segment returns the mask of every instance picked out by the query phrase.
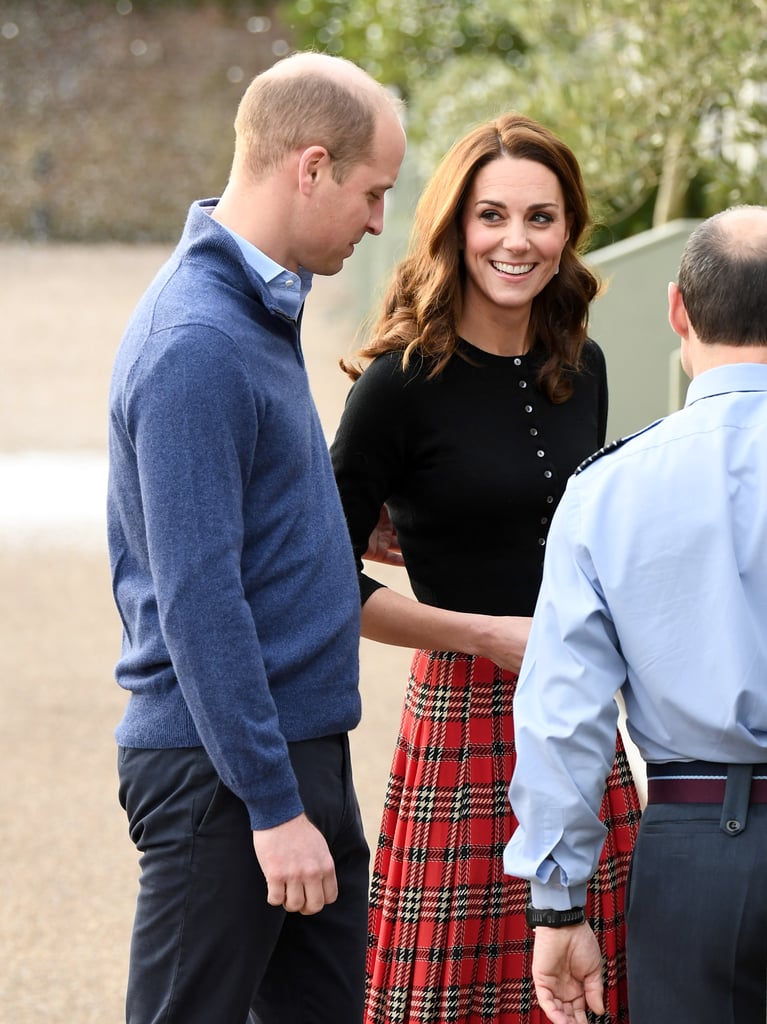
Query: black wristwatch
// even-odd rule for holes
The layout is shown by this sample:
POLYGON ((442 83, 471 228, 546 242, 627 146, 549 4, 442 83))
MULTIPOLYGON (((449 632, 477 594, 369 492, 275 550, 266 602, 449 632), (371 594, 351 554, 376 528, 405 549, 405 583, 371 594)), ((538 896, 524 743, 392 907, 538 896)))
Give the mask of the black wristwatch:
POLYGON ((585 919, 585 907, 574 907, 566 910, 544 909, 537 909, 529 903, 526 908, 526 920, 529 927, 534 928, 541 926, 556 928, 584 923, 585 919))

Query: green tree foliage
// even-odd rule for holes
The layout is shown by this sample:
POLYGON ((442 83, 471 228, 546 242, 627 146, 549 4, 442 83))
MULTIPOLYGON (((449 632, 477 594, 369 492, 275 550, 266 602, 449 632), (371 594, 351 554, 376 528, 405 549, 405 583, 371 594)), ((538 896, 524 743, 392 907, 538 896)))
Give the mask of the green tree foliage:
POLYGON ((502 62, 514 59, 525 43, 508 16, 508 5, 494 2, 473 3, 462 0, 354 0, 289 0, 284 14, 299 47, 315 46, 327 52, 342 55, 365 67, 373 76, 394 87, 406 98, 416 95, 423 78, 436 74, 446 61, 465 56, 481 61, 489 58, 502 62))
POLYGON ((426 176, 449 144, 473 123, 511 108, 530 114, 559 132, 578 154, 598 214, 609 230, 600 236, 603 242, 679 216, 700 216, 734 202, 763 201, 767 182, 763 158, 767 144, 767 0, 538 0, 534 3, 458 0, 444 4, 428 0, 349 0, 345 5, 326 0, 294 0, 288 17, 302 42, 344 54, 402 90, 408 98, 408 125, 420 176, 426 176))

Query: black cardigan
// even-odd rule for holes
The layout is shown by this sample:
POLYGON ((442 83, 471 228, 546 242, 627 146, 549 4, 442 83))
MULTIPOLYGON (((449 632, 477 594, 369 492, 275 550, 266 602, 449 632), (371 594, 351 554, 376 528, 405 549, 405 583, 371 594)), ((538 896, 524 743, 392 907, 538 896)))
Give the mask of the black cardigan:
POLYGON ((351 388, 331 452, 337 480, 359 569, 362 602, 381 584, 362 572, 361 557, 385 501, 397 530, 413 592, 420 602, 443 608, 491 614, 532 615, 540 584, 545 544, 551 517, 568 479, 581 461, 604 443, 607 417, 607 381, 603 352, 590 340, 584 348, 582 371, 573 375, 574 393, 564 404, 554 404, 535 386, 536 371, 544 357, 539 348, 521 357, 494 356, 461 341, 459 352, 436 378, 428 380, 428 368, 416 360, 403 372, 400 351, 376 358, 351 388))

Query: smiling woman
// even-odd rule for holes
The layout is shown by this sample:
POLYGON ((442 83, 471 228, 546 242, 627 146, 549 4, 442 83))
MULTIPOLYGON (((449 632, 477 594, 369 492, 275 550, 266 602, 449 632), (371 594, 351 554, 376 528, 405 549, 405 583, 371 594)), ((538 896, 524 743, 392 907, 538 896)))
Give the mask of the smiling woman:
POLYGON ((458 325, 458 333, 477 347, 501 355, 521 355, 526 353, 534 341, 529 332, 531 303, 558 271, 562 252, 570 234, 562 189, 555 173, 543 164, 531 160, 502 156, 481 167, 476 174, 461 217, 461 229, 466 280, 462 310, 458 325), (499 309, 505 312, 499 321, 499 309))
MULTIPOLYGON (((543 1015, 534 997, 531 974, 532 943, 525 919, 526 884, 503 874, 502 854, 516 823, 506 794, 515 760, 512 700, 540 582, 549 525, 570 473, 604 441, 607 415, 606 369, 601 349, 587 337, 588 310, 599 283, 580 257, 590 219, 580 171, 572 152, 543 125, 510 113, 467 134, 443 159, 418 204, 409 251, 395 272, 360 358, 370 365, 346 367, 354 381, 333 447, 333 462, 359 568, 363 637, 392 645, 415 648, 390 776, 372 882, 368 946, 366 1024, 414 1024, 437 1020, 465 1024, 542 1024, 543 1015), (416 601, 394 591, 363 571, 363 561, 404 562, 416 601)), ((622 904, 629 858, 639 818, 639 802, 621 740, 616 735, 616 756, 602 812, 609 834, 587 905, 608 963, 610 1024, 627 1020, 622 904)))

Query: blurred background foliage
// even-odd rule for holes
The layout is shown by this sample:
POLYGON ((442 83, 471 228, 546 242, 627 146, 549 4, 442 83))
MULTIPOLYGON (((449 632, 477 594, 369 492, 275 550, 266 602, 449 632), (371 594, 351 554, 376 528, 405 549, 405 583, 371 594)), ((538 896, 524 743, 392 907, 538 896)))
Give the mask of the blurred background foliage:
POLYGON ((562 134, 579 156, 600 225, 593 244, 604 244, 675 218, 702 216, 735 202, 763 202, 767 183, 767 0, 434 0, 288 0, 266 4, 231 0, 187 2, 38 0, 4 1, 0 15, 0 235, 91 240, 174 240, 191 198, 219 193, 225 183, 232 149, 232 120, 239 97, 252 76, 291 50, 311 47, 351 58, 406 99, 410 143, 406 184, 413 197, 448 146, 472 124, 510 108, 529 113, 562 134))
POLYGON ((89 0, 4 0, 0 7, 0 236, 83 241, 175 241, 192 198, 220 194, 227 180, 234 140, 233 121, 237 103, 251 77, 291 50, 286 34, 271 10, 255 4, 89 0))
POLYGON ((764 160, 767 138, 767 1, 763 0, 522 0, 446 0, 293 0, 286 5, 297 45, 314 44, 356 60, 383 81, 395 84, 408 101, 408 126, 420 178, 429 173, 447 145, 473 123, 512 107, 539 119, 564 137, 579 157, 601 227, 593 241, 603 244, 679 217, 700 217, 735 202, 763 202, 767 180, 764 160))

